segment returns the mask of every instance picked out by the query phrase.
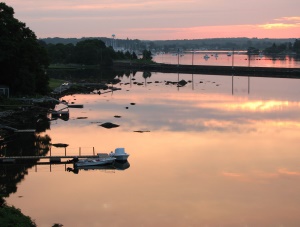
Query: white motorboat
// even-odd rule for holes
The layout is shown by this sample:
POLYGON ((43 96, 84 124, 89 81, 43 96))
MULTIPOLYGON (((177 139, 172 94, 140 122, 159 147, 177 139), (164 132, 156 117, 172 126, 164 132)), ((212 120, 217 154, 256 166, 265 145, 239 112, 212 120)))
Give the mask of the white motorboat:
POLYGON ((75 167, 80 167, 91 166, 95 166, 108 164, 112 164, 116 159, 115 157, 108 157, 104 158, 95 158, 81 159, 74 163, 75 167))
POLYGON ((109 156, 110 157, 112 157, 116 158, 117 161, 126 161, 129 156, 129 154, 125 152, 125 149, 123 148, 116 148, 115 151, 110 153, 109 156))

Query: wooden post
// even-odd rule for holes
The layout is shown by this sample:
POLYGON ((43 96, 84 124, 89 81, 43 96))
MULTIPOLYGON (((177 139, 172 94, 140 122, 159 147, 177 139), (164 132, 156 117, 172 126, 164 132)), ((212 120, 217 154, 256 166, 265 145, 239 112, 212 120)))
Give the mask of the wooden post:
POLYGON ((95 151, 93 146, 93 155, 95 155, 95 151))
POLYGON ((177 52, 178 58, 178 65, 177 65, 179 68, 179 47, 177 52))
POLYGON ((81 147, 79 147, 79 156, 81 156, 81 147))
POLYGON ((65 148, 65 157, 66 155, 66 146, 65 148))
POLYGON ((232 70, 234 67, 234 49, 233 47, 232 56, 232 70))
POLYGON ((192 48, 192 65, 194 65, 194 50, 192 48))

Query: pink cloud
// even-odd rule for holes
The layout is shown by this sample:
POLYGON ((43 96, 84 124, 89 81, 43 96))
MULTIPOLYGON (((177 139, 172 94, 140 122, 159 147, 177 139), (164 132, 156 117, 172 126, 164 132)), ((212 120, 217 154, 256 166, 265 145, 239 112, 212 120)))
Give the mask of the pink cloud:
POLYGON ((139 37, 146 39, 156 39, 158 32, 160 39, 187 39, 209 38, 218 37, 246 37, 269 38, 291 38, 299 36, 300 32, 300 24, 263 24, 261 25, 235 25, 213 26, 187 27, 181 27, 173 28, 169 27, 165 28, 160 27, 140 28, 135 28, 127 29, 127 31, 135 33, 139 37))
POLYGON ((293 21, 295 22, 298 23, 300 22, 300 17, 280 17, 282 18, 273 19, 276 21, 290 21, 288 22, 293 21))

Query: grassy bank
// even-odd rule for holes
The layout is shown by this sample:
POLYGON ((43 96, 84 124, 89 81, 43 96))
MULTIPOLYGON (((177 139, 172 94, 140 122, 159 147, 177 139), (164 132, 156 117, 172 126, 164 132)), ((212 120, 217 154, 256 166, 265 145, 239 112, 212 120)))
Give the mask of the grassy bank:
POLYGON ((53 90, 58 87, 66 81, 64 80, 57 79, 51 78, 49 80, 49 86, 51 90, 53 90))

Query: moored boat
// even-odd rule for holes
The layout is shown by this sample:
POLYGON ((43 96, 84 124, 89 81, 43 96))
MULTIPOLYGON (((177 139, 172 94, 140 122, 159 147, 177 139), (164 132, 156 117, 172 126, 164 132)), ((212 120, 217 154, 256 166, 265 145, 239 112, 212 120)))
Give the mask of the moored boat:
POLYGON ((81 159, 74 163, 75 167, 79 167, 92 166, 97 166, 102 165, 111 164, 117 159, 114 157, 108 157, 104 158, 95 158, 81 159))
POLYGON ((206 60, 208 60, 210 58, 208 54, 205 54, 203 58, 206 60))
POLYGON ((129 154, 125 152, 125 149, 123 148, 116 148, 115 151, 110 153, 109 156, 110 157, 112 157, 116 158, 117 161, 126 161, 129 156, 129 154))

